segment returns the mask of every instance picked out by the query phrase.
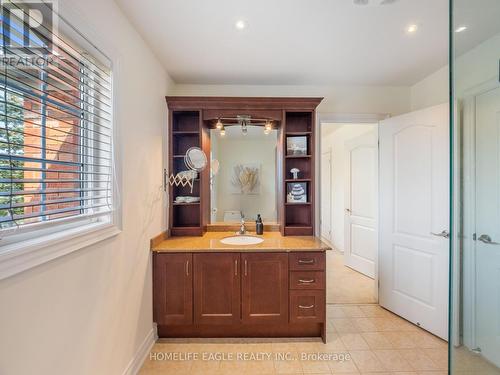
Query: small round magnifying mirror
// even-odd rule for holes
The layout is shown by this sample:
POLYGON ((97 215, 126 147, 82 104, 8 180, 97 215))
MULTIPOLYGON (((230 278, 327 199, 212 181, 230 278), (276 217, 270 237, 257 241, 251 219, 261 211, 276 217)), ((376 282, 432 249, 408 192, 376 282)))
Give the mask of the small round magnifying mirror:
POLYGON ((186 165, 189 169, 194 170, 199 172, 205 169, 207 165, 207 158, 204 152, 200 148, 196 147, 191 147, 186 152, 184 160, 186 165))

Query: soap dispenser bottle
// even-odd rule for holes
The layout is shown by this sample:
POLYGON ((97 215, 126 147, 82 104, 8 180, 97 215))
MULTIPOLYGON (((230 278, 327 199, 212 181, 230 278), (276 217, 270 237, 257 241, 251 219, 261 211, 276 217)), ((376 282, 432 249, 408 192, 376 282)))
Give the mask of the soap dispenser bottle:
POLYGON ((256 234, 258 235, 262 235, 264 230, 264 226, 262 221, 261 216, 260 214, 257 215, 256 226, 256 234))

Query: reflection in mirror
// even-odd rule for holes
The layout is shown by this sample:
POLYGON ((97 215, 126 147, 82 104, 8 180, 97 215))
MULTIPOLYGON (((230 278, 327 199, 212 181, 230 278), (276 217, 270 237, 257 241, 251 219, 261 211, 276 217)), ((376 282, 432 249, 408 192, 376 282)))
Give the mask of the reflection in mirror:
POLYGON ((243 214, 246 221, 254 221, 259 213, 265 223, 275 223, 277 219, 277 175, 276 171, 277 157, 277 130, 266 131, 266 135, 263 127, 249 125, 245 135, 240 126, 226 126, 224 136, 216 129, 211 130, 211 160, 218 160, 218 173, 212 178, 211 191, 211 223, 231 223, 240 222, 243 214))
POLYGON ((500 123, 499 119, 500 103, 499 65, 500 57, 500 2, 495 0, 453 0, 453 57, 452 61, 455 111, 453 125, 456 149, 454 172, 454 194, 458 209, 454 216, 454 230, 452 276, 451 281, 450 348, 450 374, 500 374, 500 169, 500 123))

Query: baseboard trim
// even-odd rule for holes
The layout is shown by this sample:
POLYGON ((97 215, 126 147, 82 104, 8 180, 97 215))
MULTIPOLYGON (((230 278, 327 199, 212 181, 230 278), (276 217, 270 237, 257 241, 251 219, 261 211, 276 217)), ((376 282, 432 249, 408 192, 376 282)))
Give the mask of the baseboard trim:
POLYGON ((132 359, 129 363, 122 375, 137 375, 141 368, 144 361, 150 353, 151 349, 155 343, 157 338, 157 332, 156 327, 153 327, 144 340, 140 346, 132 359))

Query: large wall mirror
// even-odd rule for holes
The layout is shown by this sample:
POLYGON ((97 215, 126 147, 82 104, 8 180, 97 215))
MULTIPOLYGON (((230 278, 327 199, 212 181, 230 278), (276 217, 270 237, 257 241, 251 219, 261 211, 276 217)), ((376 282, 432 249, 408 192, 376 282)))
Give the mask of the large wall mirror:
POLYGON ((226 126, 222 132, 218 129, 210 129, 212 167, 218 164, 218 170, 212 172, 210 194, 210 219, 212 224, 223 224, 240 222, 243 216, 246 221, 254 221, 259 213, 265 223, 277 223, 277 150, 278 134, 277 130, 264 131, 263 126, 253 126, 249 125, 244 132, 241 126, 226 126))

